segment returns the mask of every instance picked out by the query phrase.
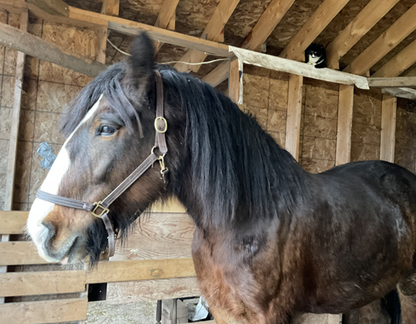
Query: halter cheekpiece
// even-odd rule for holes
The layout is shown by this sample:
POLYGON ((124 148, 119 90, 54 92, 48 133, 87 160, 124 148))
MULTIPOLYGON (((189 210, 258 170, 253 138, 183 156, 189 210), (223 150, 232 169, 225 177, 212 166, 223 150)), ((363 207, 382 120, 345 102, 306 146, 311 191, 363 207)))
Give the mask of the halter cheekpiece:
POLYGON ((159 72, 155 70, 156 92, 157 97, 156 102, 156 117, 154 123, 155 131, 155 144, 149 156, 122 182, 106 197, 102 201, 91 203, 64 197, 52 194, 39 190, 35 197, 55 204, 71 208, 86 210, 96 217, 102 219, 108 234, 108 256, 111 257, 115 254, 115 233, 108 215, 110 211, 109 206, 135 182, 140 177, 157 161, 159 161, 162 179, 165 179, 168 169, 165 165, 164 157, 168 151, 165 135, 168 127, 167 121, 164 116, 163 80, 159 72), (159 149, 160 155, 155 154, 155 149, 159 149))

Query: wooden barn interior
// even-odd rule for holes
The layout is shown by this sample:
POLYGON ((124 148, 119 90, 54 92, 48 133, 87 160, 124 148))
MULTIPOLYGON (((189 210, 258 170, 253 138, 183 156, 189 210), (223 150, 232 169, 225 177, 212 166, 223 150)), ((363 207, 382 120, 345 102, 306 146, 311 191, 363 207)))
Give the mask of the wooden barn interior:
MULTIPOLYGON (((381 159, 396 163, 416 173, 416 0, 64 0, 0 0, 0 211, 0 323, 130 323, 121 314, 114 315, 118 307, 132 307, 139 302, 200 296, 191 257, 191 243, 194 225, 181 205, 174 201, 167 205, 153 207, 151 216, 136 229, 126 244, 117 246, 117 254, 109 261, 103 260, 92 272, 86 268, 68 269, 56 264, 46 264, 22 234, 29 209, 48 170, 41 167, 42 156, 37 153, 40 143, 47 142, 56 155, 65 140, 56 127, 59 116, 84 85, 107 66, 126 59, 132 39, 144 29, 154 41, 157 62, 170 64, 180 71, 192 73, 230 96, 242 110, 255 116, 260 125, 308 171, 316 173, 350 161, 381 159), (319 69, 303 63, 305 50, 312 42, 326 46, 328 69, 319 69), (89 287, 103 287, 99 301, 93 301, 89 287)), ((358 323, 389 324, 390 320, 379 300, 363 308, 341 315, 318 315, 301 314, 293 322, 312 324, 358 323)))

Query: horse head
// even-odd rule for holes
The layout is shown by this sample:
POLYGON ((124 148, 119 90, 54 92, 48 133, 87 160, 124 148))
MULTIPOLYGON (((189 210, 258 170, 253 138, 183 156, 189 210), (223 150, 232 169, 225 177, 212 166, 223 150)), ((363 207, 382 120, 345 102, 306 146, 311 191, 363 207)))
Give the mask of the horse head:
MULTIPOLYGON (((126 62, 113 65, 103 72, 81 91, 61 118, 61 130, 67 137, 52 167, 40 188, 44 193, 91 203, 99 202, 127 178, 150 153, 155 144, 156 93, 154 52, 152 43, 146 34, 140 34, 131 45, 131 56, 126 62)), ((107 235, 103 222, 86 210, 77 209, 36 198, 29 213, 27 229, 41 256, 48 261, 53 262, 73 263, 81 260, 89 254, 92 262, 96 262, 107 244, 107 235)), ((108 215, 114 229, 125 233, 129 225, 152 203, 166 192, 166 184, 161 178, 159 163, 150 168, 111 204, 108 215)), ((180 109, 173 112, 165 111, 166 120, 174 120, 180 113, 180 109)), ((166 156, 166 161, 174 167, 173 159, 178 150, 172 149, 172 153, 166 156)), ((168 146, 177 137, 168 135, 168 146)), ((171 123, 168 128, 175 129, 175 124, 171 123)))

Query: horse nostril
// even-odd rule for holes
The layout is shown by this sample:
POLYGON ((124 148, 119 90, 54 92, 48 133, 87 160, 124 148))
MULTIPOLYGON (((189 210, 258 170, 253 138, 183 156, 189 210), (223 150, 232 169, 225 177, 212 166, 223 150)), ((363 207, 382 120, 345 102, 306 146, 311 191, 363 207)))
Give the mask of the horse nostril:
POLYGON ((44 246, 47 248, 50 244, 51 239, 54 237, 55 233, 55 229, 53 225, 51 223, 47 222, 42 222, 42 224, 46 229, 46 236, 44 240, 44 246))

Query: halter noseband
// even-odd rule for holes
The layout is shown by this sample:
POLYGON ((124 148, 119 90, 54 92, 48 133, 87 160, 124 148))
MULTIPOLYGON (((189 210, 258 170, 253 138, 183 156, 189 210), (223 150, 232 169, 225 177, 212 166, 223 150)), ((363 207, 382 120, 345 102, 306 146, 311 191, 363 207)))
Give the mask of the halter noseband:
POLYGON ((115 254, 115 235, 113 227, 108 216, 109 211, 109 206, 122 194, 158 160, 161 168, 161 174, 164 179, 168 170, 165 165, 164 161, 164 157, 168 150, 166 142, 165 134, 167 130, 167 122, 164 115, 163 81, 159 72, 155 70, 156 88, 157 97, 156 104, 156 116, 154 124, 156 132, 155 139, 155 144, 151 151, 151 153, 137 168, 106 197, 102 201, 91 203, 64 197, 52 194, 39 190, 35 197, 55 204, 71 208, 86 210, 94 216, 102 219, 108 234, 108 256, 111 257, 115 254), (161 152, 160 156, 156 155, 154 151, 156 148, 161 152))

